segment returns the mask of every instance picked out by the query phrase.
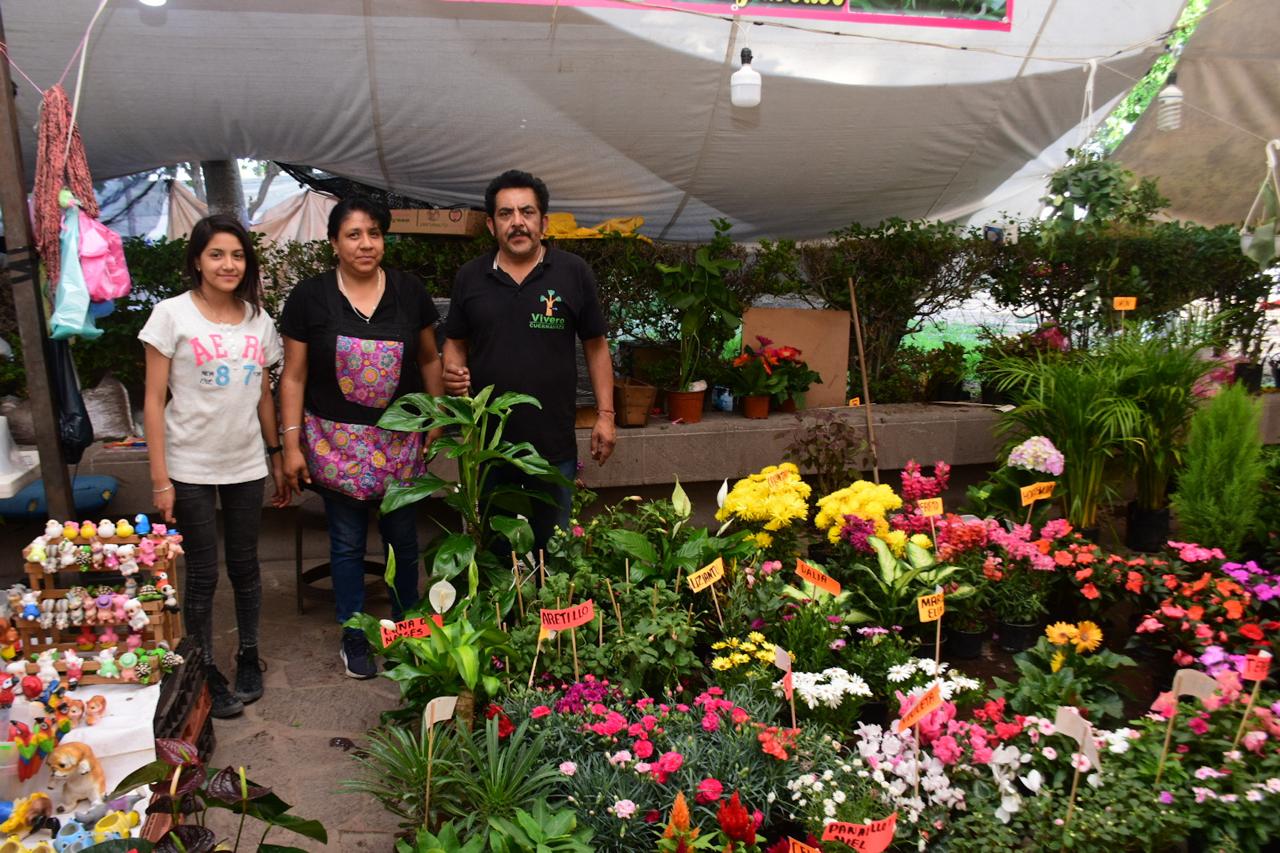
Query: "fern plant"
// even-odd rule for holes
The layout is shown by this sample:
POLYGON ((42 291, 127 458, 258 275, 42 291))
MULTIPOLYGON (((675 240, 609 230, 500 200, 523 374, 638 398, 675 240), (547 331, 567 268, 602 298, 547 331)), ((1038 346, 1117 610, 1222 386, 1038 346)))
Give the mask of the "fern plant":
POLYGON ((1229 555, 1236 555, 1244 541, 1257 527, 1266 468, 1263 458, 1260 430, 1261 406, 1238 385, 1224 389, 1192 417, 1186 455, 1186 466, 1172 501, 1181 538, 1221 549, 1229 555))

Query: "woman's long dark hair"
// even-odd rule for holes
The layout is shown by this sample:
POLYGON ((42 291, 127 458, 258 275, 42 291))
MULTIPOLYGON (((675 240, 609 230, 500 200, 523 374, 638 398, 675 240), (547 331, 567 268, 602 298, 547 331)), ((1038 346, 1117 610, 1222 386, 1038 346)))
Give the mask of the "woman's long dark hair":
POLYGON ((197 266, 200 256, 215 234, 222 233, 230 234, 239 240, 245 255, 245 273, 233 295, 250 305, 254 315, 262 309, 262 290, 258 262, 251 237, 245 228, 235 217, 225 214, 215 214, 203 218, 193 226, 188 243, 185 262, 185 268, 192 290, 199 290, 202 284, 202 278, 197 266))

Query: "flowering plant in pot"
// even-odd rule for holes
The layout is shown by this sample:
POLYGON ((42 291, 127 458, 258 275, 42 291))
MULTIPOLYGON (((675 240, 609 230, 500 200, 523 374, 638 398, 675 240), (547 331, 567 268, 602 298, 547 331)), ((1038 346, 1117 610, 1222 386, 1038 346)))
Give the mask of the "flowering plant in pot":
MULTIPOLYGON (((1027 512, 1021 501, 1021 489, 1034 483, 1050 481, 1058 483, 1065 467, 1065 457, 1046 436, 1038 435, 1029 438, 1011 448, 1004 463, 990 478, 967 489, 966 496, 967 508, 974 514, 984 518, 998 518, 1025 519, 1027 512)), ((1031 507, 1030 522, 1041 526, 1047 521, 1051 506, 1051 501, 1039 501, 1031 507)))
POLYGON ((1103 632, 1096 623, 1086 620, 1078 623, 1059 622, 1049 625, 1035 646, 1014 656, 1019 675, 1015 682, 996 677, 992 697, 1008 699, 1010 709, 1021 714, 1052 715, 1058 706, 1072 706, 1084 709, 1093 724, 1106 719, 1123 720, 1123 687, 1115 680, 1118 668, 1136 665, 1132 659, 1102 647, 1103 632))
POLYGON ((769 466, 736 482, 724 495, 715 518, 726 525, 740 525, 752 531, 752 539, 766 558, 793 560, 799 552, 798 537, 808 519, 811 488, 801 477, 798 468, 791 462, 769 466))
POLYGON ((732 361, 726 375, 729 386, 736 396, 743 399, 744 413, 748 417, 758 418, 767 417, 769 397, 775 394, 783 387, 784 377, 777 369, 778 359, 769 346, 757 350, 745 345, 743 352, 732 361))

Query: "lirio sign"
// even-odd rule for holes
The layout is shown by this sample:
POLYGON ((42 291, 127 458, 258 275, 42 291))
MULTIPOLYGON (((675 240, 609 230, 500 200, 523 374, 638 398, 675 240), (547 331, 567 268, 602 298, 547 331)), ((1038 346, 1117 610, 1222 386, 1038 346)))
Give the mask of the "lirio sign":
MULTIPOLYGON (((876 10, 867 12, 857 0, 675 0, 661 4, 661 8, 684 9, 712 14, 745 14, 758 17, 798 18, 898 25, 1005 31, 1012 30, 1014 0, 990 0, 981 4, 974 4, 965 0, 878 0, 876 10)), ((602 7, 652 10, 653 5, 622 0, 453 0, 453 2, 489 2, 517 5, 602 7)))

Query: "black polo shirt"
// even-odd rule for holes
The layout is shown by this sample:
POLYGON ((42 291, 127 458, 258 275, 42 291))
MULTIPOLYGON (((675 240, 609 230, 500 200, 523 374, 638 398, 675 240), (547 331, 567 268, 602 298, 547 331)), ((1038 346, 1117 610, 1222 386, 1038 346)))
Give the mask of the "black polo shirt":
POLYGON ((594 273, 578 255, 548 247, 543 259, 518 286, 507 273, 494 266, 496 251, 464 264, 456 276, 445 326, 447 338, 466 340, 473 392, 494 384, 497 393, 512 391, 529 394, 542 402, 541 411, 531 406, 515 406, 506 425, 503 438, 515 442, 529 441, 547 460, 556 463, 577 459, 574 430, 577 374, 575 339, 587 340, 605 336, 607 329, 599 304, 594 273))

